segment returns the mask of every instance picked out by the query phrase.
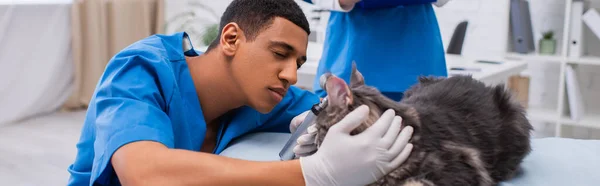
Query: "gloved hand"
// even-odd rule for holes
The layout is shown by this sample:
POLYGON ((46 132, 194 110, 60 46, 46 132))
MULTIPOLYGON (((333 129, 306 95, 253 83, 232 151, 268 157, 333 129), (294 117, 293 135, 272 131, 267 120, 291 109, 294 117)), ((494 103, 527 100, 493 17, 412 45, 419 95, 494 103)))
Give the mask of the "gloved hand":
MULTIPOLYGON (((293 151, 297 157, 300 157, 307 156, 315 152, 317 149, 315 142, 316 134, 317 129, 315 125, 311 125, 304 134, 299 137, 298 137, 296 145, 293 150, 293 151)), ((291 133, 294 133, 299 125, 302 123, 310 111, 306 111, 301 114, 293 118, 290 124, 290 129, 291 133)))
POLYGON ((350 113, 342 120, 330 128, 321 146, 317 152, 312 155, 305 157, 300 157, 300 162, 306 185, 308 186, 319 185, 340 185, 344 186, 359 185, 366 185, 375 182, 394 169, 401 165, 408 157, 412 150, 412 144, 407 144, 409 139, 412 135, 413 129, 409 126, 405 127, 400 133, 401 123, 401 118, 395 115, 394 110, 388 110, 371 126, 360 134, 350 136, 350 132, 359 125, 366 119, 369 112, 369 108, 363 105, 359 107, 350 113))
POLYGON ((449 0, 437 0, 434 4, 435 6, 440 7, 444 6, 448 1, 451 1, 449 0))

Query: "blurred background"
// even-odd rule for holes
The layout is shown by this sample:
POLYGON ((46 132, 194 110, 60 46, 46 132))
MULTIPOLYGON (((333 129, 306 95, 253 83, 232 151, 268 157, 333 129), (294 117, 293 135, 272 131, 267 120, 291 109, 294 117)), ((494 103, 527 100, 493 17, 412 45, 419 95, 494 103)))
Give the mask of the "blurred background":
MULTIPOLYGON (((153 34, 167 34, 182 31, 189 33, 196 49, 202 51, 217 35, 219 18, 231 0, 0 0, 0 185, 64 185, 68 178, 67 168, 75 156, 75 147, 85 115, 85 109, 104 67, 113 55, 131 43, 153 34)), ((528 116, 535 125, 535 138, 552 137, 587 139, 600 139, 600 15, 600 0, 452 0, 442 7, 435 9, 448 59, 505 60, 514 65, 495 71, 484 71, 482 78, 494 77, 501 80, 489 83, 507 83, 528 110, 528 116)), ((297 86, 310 90, 322 48, 329 12, 316 6, 297 0, 309 20, 312 31, 308 52, 309 61, 301 71, 297 86)), ((450 68, 459 63, 449 60, 449 72, 453 74, 450 68)))

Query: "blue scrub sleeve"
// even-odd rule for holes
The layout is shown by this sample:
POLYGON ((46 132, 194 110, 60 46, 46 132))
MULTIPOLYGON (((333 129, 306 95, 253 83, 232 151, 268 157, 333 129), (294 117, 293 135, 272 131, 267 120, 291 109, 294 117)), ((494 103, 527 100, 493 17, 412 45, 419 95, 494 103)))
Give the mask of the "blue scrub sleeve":
POLYGON ((293 118, 298 115, 308 110, 310 110, 313 105, 319 103, 320 99, 318 96, 309 91, 301 89, 295 86, 291 86, 283 100, 269 113, 261 117, 262 126, 257 129, 256 132, 271 132, 290 133, 289 128, 290 123, 293 118))
POLYGON ((97 94, 92 104, 96 104, 96 140, 94 146, 95 153, 94 164, 92 171, 92 182, 97 181, 101 183, 106 183, 116 179, 110 160, 115 151, 124 145, 132 142, 145 140, 158 142, 170 148, 174 146, 173 132, 170 120, 164 111, 169 99, 165 99, 168 95, 161 90, 167 88, 174 88, 161 86, 158 78, 160 69, 169 69, 147 61, 153 57, 143 56, 126 56, 115 58, 107 67, 106 71, 97 88, 97 94))

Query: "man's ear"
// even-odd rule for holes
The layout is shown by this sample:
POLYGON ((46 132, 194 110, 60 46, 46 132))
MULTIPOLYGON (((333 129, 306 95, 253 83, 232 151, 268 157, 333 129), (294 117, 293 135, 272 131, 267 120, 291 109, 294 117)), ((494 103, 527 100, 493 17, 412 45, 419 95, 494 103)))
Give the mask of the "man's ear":
POLYGON ((222 32, 219 39, 220 40, 220 44, 223 51, 227 56, 233 56, 236 52, 242 39, 243 39, 243 35, 242 31, 237 23, 229 23, 223 27, 222 32))
POLYGON ((359 86, 360 85, 365 85, 364 78, 360 72, 358 70, 355 62, 353 60, 352 64, 352 68, 351 79, 350 81, 351 87, 359 86))

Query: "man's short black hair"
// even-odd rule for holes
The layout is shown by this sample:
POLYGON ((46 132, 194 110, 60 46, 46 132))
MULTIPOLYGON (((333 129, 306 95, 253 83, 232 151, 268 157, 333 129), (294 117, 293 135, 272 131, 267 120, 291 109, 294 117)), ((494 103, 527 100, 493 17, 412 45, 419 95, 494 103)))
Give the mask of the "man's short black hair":
POLYGON ((219 44, 219 39, 224 26, 229 23, 234 22, 241 28, 249 41, 254 40, 258 33, 270 25, 275 17, 280 17, 288 20, 300 27, 309 34, 310 34, 309 24, 304 13, 297 3, 293 0, 233 0, 231 4, 227 7, 220 20, 219 31, 218 37, 211 43, 207 50, 207 52, 219 44))

